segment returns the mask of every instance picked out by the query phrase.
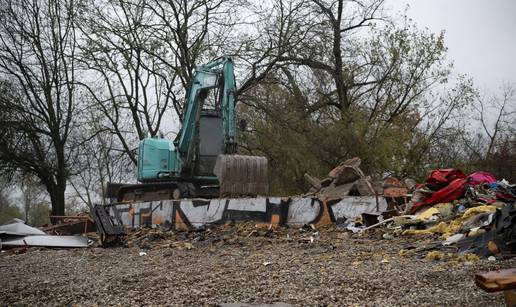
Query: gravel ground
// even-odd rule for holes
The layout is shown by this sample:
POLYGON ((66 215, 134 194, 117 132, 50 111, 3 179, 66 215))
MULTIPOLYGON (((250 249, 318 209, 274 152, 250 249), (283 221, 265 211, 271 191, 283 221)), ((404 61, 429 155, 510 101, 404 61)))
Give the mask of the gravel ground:
POLYGON ((516 266, 516 259, 497 261, 467 261, 452 255, 443 260, 427 260, 428 247, 439 241, 435 237, 397 237, 387 240, 378 232, 365 237, 330 229, 325 230, 297 229, 270 231, 238 229, 231 225, 207 232, 178 233, 150 231, 153 234, 130 239, 129 247, 57 250, 45 249, 32 249, 22 254, 3 253, 0 257, 0 305, 20 305, 211 305, 230 303, 260 304, 282 302, 297 306, 342 305, 373 306, 413 305, 426 306, 492 306, 503 305, 503 295, 499 293, 489 294, 477 288, 473 280, 476 272, 516 266))

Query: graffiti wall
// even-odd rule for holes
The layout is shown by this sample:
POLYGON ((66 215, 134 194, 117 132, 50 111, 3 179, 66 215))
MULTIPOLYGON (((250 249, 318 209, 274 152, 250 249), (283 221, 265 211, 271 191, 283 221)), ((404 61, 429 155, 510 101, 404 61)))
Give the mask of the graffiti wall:
POLYGON ((142 226, 161 225, 178 229, 191 229, 200 228, 210 224, 223 223, 227 221, 250 221, 275 225, 294 225, 298 226, 308 224, 323 225, 355 218, 362 213, 372 213, 385 211, 388 206, 384 197, 348 197, 336 202, 327 202, 314 198, 284 198, 270 197, 239 199, 185 200, 169 200, 139 203, 112 205, 110 214, 117 215, 127 227, 136 228, 142 226))

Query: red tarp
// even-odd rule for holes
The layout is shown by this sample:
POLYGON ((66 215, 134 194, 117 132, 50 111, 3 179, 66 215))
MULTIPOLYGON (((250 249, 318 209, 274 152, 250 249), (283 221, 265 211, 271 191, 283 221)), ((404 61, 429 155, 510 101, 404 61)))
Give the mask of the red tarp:
POLYGON ((432 186, 438 186, 443 187, 451 183, 453 180, 458 179, 466 178, 466 176, 461 170, 457 169, 438 169, 432 171, 426 180, 426 184, 432 186))
POLYGON ((437 191, 423 201, 415 204, 411 210, 413 214, 420 206, 450 202, 460 197, 464 192, 466 183, 469 185, 477 185, 485 183, 492 183, 497 181, 491 173, 482 171, 476 172, 466 177, 466 176, 460 169, 438 169, 432 171, 425 181, 427 187, 437 191))
POLYGON ((463 178, 459 178, 454 180, 447 186, 439 190, 433 194, 422 202, 414 204, 411 210, 413 214, 421 206, 427 205, 450 202, 456 199, 464 193, 464 187, 467 181, 467 180, 463 178))

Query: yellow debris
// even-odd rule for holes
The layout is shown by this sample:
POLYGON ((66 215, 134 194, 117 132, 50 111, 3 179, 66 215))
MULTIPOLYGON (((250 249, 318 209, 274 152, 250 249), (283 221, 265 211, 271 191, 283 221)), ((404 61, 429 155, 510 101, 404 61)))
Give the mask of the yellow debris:
POLYGON ((430 219, 433 215, 435 215, 439 214, 439 210, 437 208, 433 207, 431 207, 421 213, 422 214, 417 215, 419 219, 426 220, 430 219))
POLYGON ((393 217, 393 220, 396 225, 401 226, 405 225, 406 226, 412 225, 416 225, 424 221, 422 221, 422 220, 416 217, 417 218, 413 218, 406 216, 395 216, 397 217, 393 217))
POLYGON ((430 234, 448 234, 450 235, 456 232, 460 227, 461 223, 458 224, 453 221, 449 223, 443 222, 442 222, 429 228, 422 230, 407 230, 403 231, 402 235, 409 235, 430 234))
POLYGON ((425 259, 430 261, 435 260, 440 260, 444 258, 444 253, 437 251, 430 251, 432 252, 428 252, 425 258, 425 259))
MULTIPOLYGON (((462 255, 463 256, 462 257, 465 261, 475 262, 480 261, 480 259, 478 255, 472 254, 466 254, 462 255)), ((461 258, 461 256, 459 256, 459 258, 461 258)))
POLYGON ((481 229, 478 227, 476 228, 474 228, 469 231, 467 235, 469 237, 474 237, 482 234, 486 232, 486 230, 485 229, 481 229))
POLYGON ((401 249, 398 253, 399 256, 402 257, 407 257, 410 253, 410 251, 405 249, 401 249))
POLYGON ((451 203, 440 203, 434 206, 439 212, 440 217, 442 218, 446 218, 451 217, 454 213, 454 208, 455 206, 451 203))
POLYGON ((496 206, 490 205, 481 205, 483 206, 479 206, 471 208, 467 210, 466 210, 461 219, 464 221, 464 220, 468 219, 473 216, 480 213, 493 212, 495 212, 497 208, 496 206))
POLYGON ((355 219, 355 225, 363 225, 363 223, 362 216, 357 216, 355 219))
POLYGON ((382 263, 389 263, 389 260, 387 256, 386 258, 382 259, 381 262, 382 263))
POLYGON ((473 254, 466 254, 460 255, 452 253, 448 253, 446 254, 442 252, 438 251, 429 251, 426 256, 425 259, 431 261, 436 260, 440 260, 458 263, 459 262, 475 262, 480 261, 480 259, 477 255, 473 254))
POLYGON ((464 222, 473 216, 480 213, 491 212, 495 212, 497 208, 491 205, 483 205, 468 209, 462 216, 456 219, 449 222, 442 222, 429 228, 422 230, 406 230, 401 233, 404 235, 408 235, 431 234, 442 234, 443 238, 447 238, 452 235, 456 233, 460 228, 464 222))

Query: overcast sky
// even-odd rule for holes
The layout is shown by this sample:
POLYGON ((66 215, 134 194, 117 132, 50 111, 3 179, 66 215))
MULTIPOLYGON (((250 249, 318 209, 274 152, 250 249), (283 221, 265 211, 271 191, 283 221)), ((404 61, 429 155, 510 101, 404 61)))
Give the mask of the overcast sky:
POLYGON ((467 74, 473 78, 476 85, 482 89, 488 89, 494 91, 501 85, 502 81, 508 81, 516 83, 516 0, 387 0, 387 5, 395 9, 402 9, 405 5, 409 4, 408 16, 414 20, 420 27, 427 27, 433 32, 445 31, 445 42, 448 48, 450 58, 454 63, 454 73, 467 74))

